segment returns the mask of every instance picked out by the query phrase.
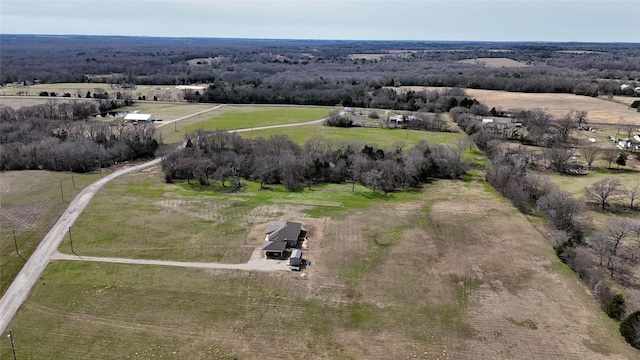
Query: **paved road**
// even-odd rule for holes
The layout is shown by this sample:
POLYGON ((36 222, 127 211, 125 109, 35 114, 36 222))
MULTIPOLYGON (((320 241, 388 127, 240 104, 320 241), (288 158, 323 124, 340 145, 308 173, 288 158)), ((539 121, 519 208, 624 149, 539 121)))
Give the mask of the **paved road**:
MULTIPOLYGON (((11 321, 28 296, 33 285, 37 282, 49 261, 56 252, 59 245, 67 236, 69 229, 74 223, 80 214, 86 207, 93 196, 99 189, 110 181, 122 175, 141 170, 160 163, 161 159, 157 159, 119 170, 99 180, 85 188, 77 195, 57 222, 42 241, 38 247, 25 264, 4 295, 0 300, 0 332, 4 332, 11 321)), ((256 130, 316 124, 321 122, 325 119, 320 119, 314 121, 302 123, 267 126, 248 129, 231 130, 230 132, 246 132, 256 130)), ((141 263, 130 259, 116 259, 112 262, 141 263)), ((163 262, 157 265, 168 265, 172 263, 177 266, 188 266, 184 263, 179 265, 175 262, 163 262)), ((195 263, 202 267, 210 267, 223 266, 220 264, 207 266, 203 263, 195 263)), ((74 258, 75 260, 100 261, 87 258, 74 258)), ((220 107, 220 106, 205 111, 210 111, 220 107)), ((237 266, 248 264, 238 264, 237 266)))

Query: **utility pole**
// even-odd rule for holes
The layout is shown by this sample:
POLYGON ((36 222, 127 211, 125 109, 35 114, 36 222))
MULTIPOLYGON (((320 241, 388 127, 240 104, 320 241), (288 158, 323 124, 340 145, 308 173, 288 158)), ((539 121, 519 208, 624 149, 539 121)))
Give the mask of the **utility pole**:
POLYGON ((62 181, 60 181, 60 189, 62 201, 65 202, 64 197, 62 183, 62 181))
POLYGON ((74 250, 73 245, 71 234, 71 229, 69 226, 68 233, 70 242, 71 252, 76 255, 77 255, 74 250))
POLYGON ((14 342, 12 335, 12 333, 10 329, 9 332, 7 336, 9 339, 10 340, 12 349, 13 355, 14 360, 18 360, 17 359, 14 342))
POLYGON ((75 185, 74 176, 73 177, 73 172, 71 169, 71 175, 72 185, 74 189, 78 190, 75 185))
POLYGON ((17 241, 16 235, 15 233, 15 229, 12 229, 13 233, 13 235, 14 243, 16 251, 16 254, 25 261, 26 261, 19 252, 17 241))

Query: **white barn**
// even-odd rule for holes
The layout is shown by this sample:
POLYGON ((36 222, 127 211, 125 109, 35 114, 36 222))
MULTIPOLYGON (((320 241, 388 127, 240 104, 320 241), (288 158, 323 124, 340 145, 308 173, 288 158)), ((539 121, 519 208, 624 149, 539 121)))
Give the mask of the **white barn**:
POLYGON ((154 122, 155 120, 154 116, 151 114, 130 113, 129 113, 124 118, 125 122, 135 122, 133 123, 142 122, 154 122))

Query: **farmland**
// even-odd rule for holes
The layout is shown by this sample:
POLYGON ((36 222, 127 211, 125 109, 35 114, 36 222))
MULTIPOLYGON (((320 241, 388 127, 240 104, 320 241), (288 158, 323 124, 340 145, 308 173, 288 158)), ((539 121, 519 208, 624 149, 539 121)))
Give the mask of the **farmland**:
MULTIPOLYGON (((598 98, 568 94, 543 93, 537 94, 476 89, 465 89, 465 93, 491 108, 494 107, 498 110, 507 112, 511 109, 531 109, 540 108, 545 109, 552 115, 559 118, 566 114, 571 109, 588 111, 588 121, 595 126, 603 125, 614 126, 621 124, 631 124, 640 126, 640 113, 629 107, 629 98, 621 98, 616 101, 609 101, 603 98, 598 98)), ((400 92, 425 90, 437 90, 442 88, 432 87, 417 87, 399 87, 394 89, 400 92)))
MULTIPOLYGON (((379 197, 364 189, 328 188, 282 197, 251 190, 247 193, 280 200, 257 207, 241 207, 226 216, 250 218, 258 214, 253 224, 242 221, 246 234, 275 218, 299 219, 309 231, 310 247, 306 255, 313 260, 304 278, 288 272, 260 273, 58 261, 51 263, 11 327, 25 357, 86 358, 107 352, 114 357, 222 358, 310 357, 386 359, 403 357, 434 358, 522 357, 564 358, 568 355, 587 359, 632 358, 636 355, 615 332, 615 323, 594 307, 588 294, 574 275, 558 262, 545 239, 507 203, 478 183, 439 181, 418 192, 379 197), (323 199, 318 206, 315 196, 323 199)), ((237 195, 191 194, 185 188, 172 190, 197 205, 197 198, 226 197, 233 204, 237 195)), ((144 221, 130 234, 142 244, 148 244, 142 233, 156 229, 156 222, 144 221)), ((132 184, 151 181, 152 172, 128 176, 132 184)), ((138 198, 154 193, 151 189, 131 192, 138 198)), ((244 247, 241 235, 229 247, 244 247)), ((132 246, 128 244, 111 243, 111 248, 132 246)), ((3 345, 2 356, 8 356, 10 349, 3 345)), ((91 208, 83 217, 92 219, 91 208)), ((115 225, 119 220, 102 219, 115 225)), ((87 229, 77 228, 78 236, 87 229)))
MULTIPOLYGON (((608 169, 602 157, 585 176, 559 175, 546 166, 550 158, 537 157, 559 141, 570 157, 581 161, 578 147, 585 143, 616 150, 616 139, 640 126, 640 113, 631 108, 640 76, 638 44, 563 44, 298 41, 100 37, 3 36, 1 104, 16 108, 40 104, 33 112, 3 109, 3 148, 17 159, 34 159, 26 169, 42 168, 41 143, 27 125, 37 128, 41 118, 56 116, 56 124, 42 133, 50 147, 65 144, 71 151, 48 157, 54 165, 97 148, 108 154, 125 154, 105 163, 117 168, 133 166, 114 130, 144 132, 162 144, 154 154, 164 162, 117 178, 99 190, 68 231, 43 272, 9 326, 20 359, 163 358, 188 359, 403 359, 637 359, 639 353, 620 336, 619 323, 602 312, 610 292, 624 292, 627 314, 639 308, 638 291, 624 288, 594 255, 589 236, 604 227, 607 220, 623 216, 637 219, 637 211, 620 206, 620 212, 589 210, 578 240, 554 248, 558 228, 538 197, 531 175, 546 174, 557 188, 569 191, 582 207, 584 189, 600 179, 615 177, 628 187, 637 183, 640 162, 632 154, 624 167, 608 169), (508 113, 513 109, 544 109, 557 121, 572 109, 588 111, 588 129, 555 134, 557 122, 536 135, 526 120, 516 126, 506 115, 499 120, 532 136, 510 139, 515 153, 500 164, 500 128, 478 125, 491 108, 508 113), (281 219, 301 222, 308 238, 302 250, 311 263, 300 272, 285 271, 284 263, 258 271, 248 265, 263 246, 265 226, 281 219), (123 97, 136 102, 119 110, 155 114, 156 124, 116 124, 112 118, 93 119, 67 105, 54 112, 56 101, 95 101, 92 113, 123 104, 123 97), (360 115, 355 127, 327 127, 318 121, 338 109, 340 120, 360 115), (579 254, 585 271, 572 272, 579 254), (242 129, 236 134, 198 132, 242 129), (390 114, 414 115, 390 121, 390 114), (191 146, 176 149, 191 135, 191 146), (462 129, 475 131, 470 142, 462 129), (264 126, 304 124, 276 129, 264 126), (72 57, 69 49, 83 49, 72 57), (425 89, 439 92, 410 93, 425 89)), ((0 173, 2 237, 2 292, 40 241, 76 193, 101 177, 100 171, 82 175, 32 170, 0 173)), ((0 358, 10 358, 13 351, 4 331, 0 343, 0 358)), ((632 267, 626 280, 640 274, 632 267)))

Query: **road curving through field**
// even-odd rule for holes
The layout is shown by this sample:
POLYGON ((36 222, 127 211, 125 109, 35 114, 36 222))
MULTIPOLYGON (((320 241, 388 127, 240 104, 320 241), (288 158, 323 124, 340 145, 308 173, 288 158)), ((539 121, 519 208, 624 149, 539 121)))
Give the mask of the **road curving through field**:
MULTIPOLYGON (((186 263, 148 260, 97 258, 70 256, 71 258, 57 254, 57 249, 62 241, 67 235, 70 228, 88 204, 97 191, 112 180, 120 176, 141 170, 159 164, 163 159, 159 158, 138 165, 126 167, 106 176, 88 186, 79 193, 70 204, 30 257, 0 300, 0 332, 4 332, 11 321, 28 296, 31 289, 41 276, 49 261, 53 259, 62 260, 101 261, 118 263, 147 264, 175 266, 209 268, 272 271, 282 270, 282 268, 275 266, 271 270, 270 265, 265 265, 260 262, 249 262, 245 264, 226 264, 186 263)), ((258 127, 244 129, 230 130, 229 132, 235 133, 277 128, 309 125, 323 122, 324 118, 308 122, 258 127)), ((178 121, 198 113, 171 121, 178 121)), ((206 111, 217 109, 223 104, 206 111)))

